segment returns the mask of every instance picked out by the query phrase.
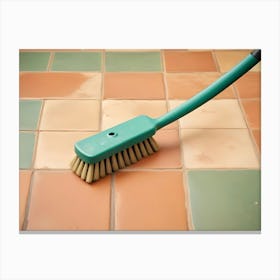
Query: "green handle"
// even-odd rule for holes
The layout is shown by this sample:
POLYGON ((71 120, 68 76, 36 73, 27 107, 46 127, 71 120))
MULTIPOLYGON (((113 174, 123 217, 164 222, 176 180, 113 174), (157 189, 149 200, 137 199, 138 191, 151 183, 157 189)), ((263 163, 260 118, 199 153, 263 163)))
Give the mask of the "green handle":
POLYGON ((261 50, 256 50, 250 54, 228 72, 222 76, 217 80, 205 89, 200 92, 176 108, 172 110, 160 117, 155 119, 156 125, 157 130, 163 127, 180 118, 190 112, 194 110, 208 101, 213 98, 222 91, 247 72, 261 60, 260 56, 261 50))

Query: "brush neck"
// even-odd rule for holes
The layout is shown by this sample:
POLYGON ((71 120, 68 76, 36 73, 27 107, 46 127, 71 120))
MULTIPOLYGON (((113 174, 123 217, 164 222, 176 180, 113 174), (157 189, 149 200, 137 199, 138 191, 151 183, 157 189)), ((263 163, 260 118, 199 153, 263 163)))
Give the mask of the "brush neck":
POLYGON ((176 108, 170 111, 164 115, 156 119, 155 118, 156 126, 157 130, 184 116, 185 115, 194 110, 208 101, 213 98, 234 82, 239 78, 246 73, 260 61, 260 50, 256 50, 258 51, 254 51, 250 54, 237 65, 205 89, 200 92, 176 108))

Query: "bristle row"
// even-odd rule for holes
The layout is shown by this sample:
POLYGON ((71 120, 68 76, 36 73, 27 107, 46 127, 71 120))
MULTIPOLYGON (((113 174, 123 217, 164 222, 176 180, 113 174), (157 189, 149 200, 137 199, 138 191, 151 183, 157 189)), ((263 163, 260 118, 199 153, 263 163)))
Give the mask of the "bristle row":
POLYGON ((155 152, 159 149, 154 139, 152 137, 139 143, 132 146, 127 149, 117 153, 108 158, 96 163, 92 164, 88 164, 83 161, 77 156, 72 160, 71 165, 71 170, 79 176, 88 183, 91 183, 100 179, 111 173, 137 162, 143 158, 149 156, 155 152))

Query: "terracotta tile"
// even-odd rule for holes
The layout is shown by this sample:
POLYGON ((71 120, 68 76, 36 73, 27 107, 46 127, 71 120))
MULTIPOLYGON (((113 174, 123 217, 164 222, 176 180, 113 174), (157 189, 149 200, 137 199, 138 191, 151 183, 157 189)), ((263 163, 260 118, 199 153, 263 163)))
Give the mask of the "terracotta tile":
POLYGON ((164 51, 166 71, 169 72, 208 72, 217 71, 212 55, 210 51, 200 52, 193 52, 185 51, 187 52, 177 51, 164 51))
POLYGON ((75 142, 82 139, 95 134, 94 132, 40 132, 39 134, 37 148, 36 156, 34 165, 36 169, 69 169, 71 161, 75 155, 74 150, 74 146, 75 142))
POLYGON ((48 72, 46 73, 21 73, 20 76, 20 86, 19 84, 21 98, 59 98, 63 97, 72 98, 100 98, 101 92, 101 73, 58 73, 48 72))
POLYGON ((41 120, 40 126, 40 130, 99 130, 99 118, 100 102, 96 100, 46 100, 45 103, 41 120))
POLYGON ((185 206, 185 199, 182 172, 162 171, 153 172, 150 171, 146 172, 120 172, 116 174, 115 183, 115 229, 120 230, 187 230, 187 218, 185 206))
POLYGON ((104 98, 119 99, 165 99, 164 86, 163 81, 163 77, 161 73, 104 73, 104 98))
POLYGON ((27 230, 108 230, 110 217, 110 175, 92 185, 86 183, 70 171, 61 172, 53 171, 36 171, 33 176, 33 186, 29 212, 27 230))
POLYGON ((241 100, 242 105, 244 109, 248 123, 252 130, 253 129, 259 129, 261 120, 260 121, 261 113, 261 108, 260 101, 259 99, 257 100, 241 100))
POLYGON ((181 133, 184 157, 184 160, 186 168, 259 168, 259 163, 255 154, 253 145, 247 129, 182 129, 181 133))
MULTIPOLYGON (((205 73, 193 73, 167 74, 166 77, 168 89, 168 95, 169 99, 182 99, 186 100, 190 98, 198 93, 203 90, 218 79, 221 75, 217 72, 209 73, 205 73)), ((216 96, 214 99, 231 99, 236 98, 232 87, 229 87, 216 96)))
POLYGON ((261 80, 261 76, 260 72, 249 72, 247 73, 235 82, 235 85, 238 91, 240 99, 241 98, 260 98, 261 92, 261 83, 260 85, 261 80))
POLYGON ((147 115, 151 117, 158 117, 167 112, 166 105, 166 101, 154 101, 156 100, 151 101, 131 100, 104 100, 102 103, 102 129, 106 129, 123 122, 128 120, 139 115, 147 115))
POLYGON ((260 151, 261 149, 261 130, 259 129, 255 129, 253 130, 252 131, 253 135, 256 143, 260 151))
MULTIPOLYGON (((217 50, 213 53, 215 53, 219 67, 221 72, 226 72, 228 71, 237 64, 248 55, 251 51, 252 50, 217 50)), ((257 65, 253 67, 250 71, 260 71, 260 63, 257 64, 257 65)))
POLYGON ((31 177, 32 171, 30 170, 21 170, 19 174, 19 229, 22 230, 23 228, 24 219, 25 215, 25 211, 27 202, 30 184, 31 177))
MULTIPOLYGON (((185 128, 246 128, 246 124, 244 119, 239 105, 237 100, 211 100, 209 101, 180 119, 180 127, 185 128)), ((170 108, 174 108, 185 102, 183 101, 169 101, 170 105, 170 108)))
POLYGON ((139 162, 130 166, 131 169, 138 168, 181 168, 182 165, 180 151, 180 144, 179 139, 178 130, 160 130, 153 136, 159 146, 159 151, 150 156, 146 158, 142 158, 139 162))

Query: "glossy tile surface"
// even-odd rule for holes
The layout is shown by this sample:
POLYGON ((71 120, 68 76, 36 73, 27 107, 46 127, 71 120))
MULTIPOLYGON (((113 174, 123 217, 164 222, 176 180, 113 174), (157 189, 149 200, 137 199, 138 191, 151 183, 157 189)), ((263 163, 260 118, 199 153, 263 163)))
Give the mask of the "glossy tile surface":
POLYGON ((35 134, 31 132, 20 132, 19 135, 19 168, 22 169, 26 169, 31 168, 32 164, 33 154, 35 139, 35 134))
POLYGON ((254 150, 254 147, 247 129, 182 129, 181 132, 185 167, 188 168, 259 168, 259 163, 254 150))
POLYGON ((52 71, 101 71, 101 53, 99 52, 55 52, 54 57, 51 68, 52 71))
POLYGON ((93 98, 95 99, 100 98, 101 92, 101 74, 97 73, 55 73, 51 72, 45 73, 36 73, 32 72, 28 73, 20 73, 20 98, 66 98, 70 99, 74 98, 93 98))
POLYGON ((27 202, 30 185, 30 181, 32 172, 29 170, 21 170, 19 174, 19 230, 22 230, 23 228, 24 219, 25 215, 25 211, 27 202))
POLYGON ((159 73, 104 73, 104 98, 109 99, 165 99, 163 74, 159 73))
POLYGON ((203 52, 175 51, 164 51, 165 63, 165 67, 167 72, 213 72, 217 71, 211 52, 207 51, 203 52))
MULTIPOLYGON (((169 99, 182 99, 186 100, 190 98, 198 93, 203 90, 218 79, 221 75, 217 72, 203 72, 199 73, 167 73, 166 78, 168 89, 168 95, 169 99)), ((236 98, 232 87, 229 87, 216 96, 215 99, 231 99, 236 98)))
POLYGON ((42 103, 42 101, 36 100, 20 100, 19 103, 19 129, 22 130, 36 130, 38 126, 39 119, 42 103))
POLYGON ((20 52, 19 57, 19 67, 20 71, 46 71, 47 69, 48 64, 50 56, 50 52, 20 52))
POLYGON ((158 172, 149 171, 147 172, 121 172, 116 174, 115 183, 115 230, 187 230, 187 221, 184 196, 183 178, 181 172, 172 171, 158 172))
POLYGON ((256 170, 242 170, 220 171, 204 171, 189 171, 187 174, 187 179, 190 192, 192 216, 195 230, 220 231, 228 230, 229 231, 256 231, 261 230, 261 205, 260 172, 256 170))
MULTIPOLYGON (((226 72, 228 71, 237 64, 244 58, 250 54, 251 50, 217 50, 215 51, 214 51, 219 67, 220 71, 222 72, 226 72)), ((260 62, 259 64, 253 67, 250 71, 260 71, 260 62)))
POLYGON ((40 130, 99 130, 99 120, 100 102, 96 100, 47 100, 44 105, 43 114, 41 120, 40 126, 40 130))
POLYGON ((27 230, 108 230, 110 217, 110 176, 100 181, 93 186, 87 184, 70 171, 53 172, 47 171, 36 171, 34 175, 32 193, 28 218, 27 230))
POLYGON ((256 99, 257 100, 242 100, 242 105, 244 109, 249 126, 253 129, 259 129, 260 127, 261 118, 260 105, 260 101, 256 99))
MULTIPOLYGON (((183 128, 246 128, 246 124, 244 119, 239 105, 237 100, 211 100, 206 103, 200 107, 180 119, 180 126, 183 128)), ((170 105, 170 109, 175 108, 180 105, 185 101, 169 101, 170 105)))
POLYGON ((243 99, 246 98, 260 98, 261 84, 261 76, 260 72, 248 72, 238 80, 235 83, 235 85, 238 91, 239 97, 243 99))
POLYGON ((36 169, 70 169, 70 163, 75 155, 74 150, 74 146, 75 142, 95 134, 94 132, 60 132, 40 132, 38 139, 37 151, 34 165, 36 169))
POLYGON ((117 124, 121 123, 139 115, 148 115, 151 117, 158 117, 163 114, 167 112, 166 103, 165 101, 157 101, 125 100, 104 100, 102 103, 102 129, 109 128, 117 124))
POLYGON ((149 71, 147 72, 152 72, 156 71, 157 72, 162 70, 160 52, 105 52, 105 63, 107 72, 118 72, 129 71, 144 72, 149 71))

